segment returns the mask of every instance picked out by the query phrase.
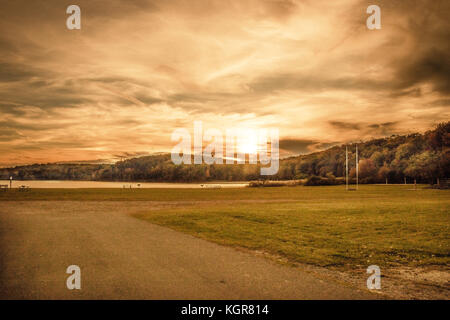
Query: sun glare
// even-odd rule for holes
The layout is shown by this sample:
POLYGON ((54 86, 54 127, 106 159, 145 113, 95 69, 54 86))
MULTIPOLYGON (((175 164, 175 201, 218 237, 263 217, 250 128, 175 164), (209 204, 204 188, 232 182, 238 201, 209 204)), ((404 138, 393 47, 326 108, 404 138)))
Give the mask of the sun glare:
POLYGON ((258 152, 258 142, 256 134, 251 130, 247 130, 243 132, 241 132, 241 133, 237 143, 237 151, 241 153, 250 154, 257 154, 258 152))
POLYGON ((243 143, 238 146, 238 150, 240 153, 251 154, 256 154, 257 152, 257 145, 254 143, 249 143, 245 142, 247 143, 243 143))

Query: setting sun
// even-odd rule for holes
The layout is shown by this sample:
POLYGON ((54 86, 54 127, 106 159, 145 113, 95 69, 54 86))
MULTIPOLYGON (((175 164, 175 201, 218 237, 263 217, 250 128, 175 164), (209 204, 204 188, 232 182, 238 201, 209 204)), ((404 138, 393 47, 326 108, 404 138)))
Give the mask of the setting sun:
POLYGON ((257 152, 257 145, 252 143, 246 143, 242 144, 239 144, 238 146, 238 150, 240 153, 251 154, 256 154, 257 152))

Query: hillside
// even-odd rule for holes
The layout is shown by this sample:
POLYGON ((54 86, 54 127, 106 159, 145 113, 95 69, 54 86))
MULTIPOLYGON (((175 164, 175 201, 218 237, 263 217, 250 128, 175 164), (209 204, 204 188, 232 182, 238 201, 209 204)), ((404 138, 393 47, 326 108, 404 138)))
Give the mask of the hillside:
MULTIPOLYGON (((166 181, 181 182, 219 180, 233 181, 254 180, 261 179, 259 165, 175 165, 171 162, 170 154, 164 154, 135 158, 110 164, 38 164, 0 169, 0 179, 7 179, 12 175, 14 179, 27 180, 92 180, 115 181, 166 181)), ((389 183, 403 183, 405 178, 410 181, 416 178, 418 182, 433 183, 438 178, 450 178, 450 121, 439 125, 434 129, 423 134, 397 135, 358 143, 359 153, 359 177, 361 183, 383 183, 387 179, 389 183)), ((269 179, 274 180, 285 180, 302 179, 314 176, 327 177, 331 182, 336 177, 343 177, 345 173, 345 145, 332 147, 323 151, 305 155, 282 159, 278 173, 269 179)), ((350 177, 355 176, 355 146, 349 146, 350 177)))

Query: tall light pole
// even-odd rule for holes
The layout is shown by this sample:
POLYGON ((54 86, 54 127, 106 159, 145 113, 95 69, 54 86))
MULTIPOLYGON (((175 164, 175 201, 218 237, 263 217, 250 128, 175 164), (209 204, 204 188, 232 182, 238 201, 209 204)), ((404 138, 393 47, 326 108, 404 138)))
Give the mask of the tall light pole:
POLYGON ((14 177, 10 176, 10 189, 12 189, 12 182, 13 178, 14 177))

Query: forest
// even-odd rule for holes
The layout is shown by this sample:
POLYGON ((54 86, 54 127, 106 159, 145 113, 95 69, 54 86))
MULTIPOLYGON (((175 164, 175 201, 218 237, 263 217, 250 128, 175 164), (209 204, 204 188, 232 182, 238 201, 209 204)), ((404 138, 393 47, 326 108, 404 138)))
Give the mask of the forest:
MULTIPOLYGON (((169 154, 161 154, 129 159, 110 164, 37 164, 0 169, 0 179, 7 179, 11 176, 18 180, 82 180, 105 181, 178 182, 235 181, 251 181, 267 179, 274 180, 306 180, 311 184, 331 184, 342 183, 342 179, 345 175, 345 145, 340 145, 319 152, 281 159, 279 171, 276 175, 268 177, 260 176, 260 165, 241 164, 227 165, 222 164, 208 165, 174 165, 169 154)), ((411 183, 414 179, 419 183, 435 184, 438 179, 444 180, 450 177, 450 121, 437 125, 434 129, 421 134, 397 135, 358 143, 359 157, 359 183, 411 183)), ((353 179, 356 173, 355 156, 355 145, 349 145, 349 176, 353 179)))

